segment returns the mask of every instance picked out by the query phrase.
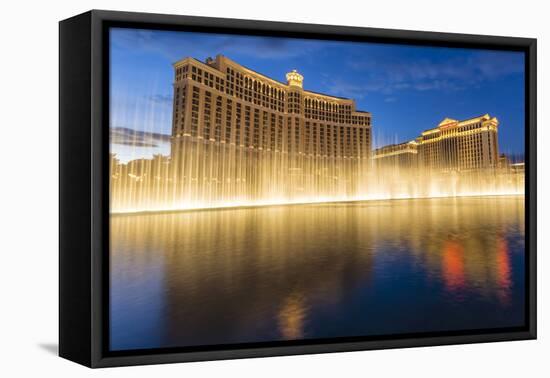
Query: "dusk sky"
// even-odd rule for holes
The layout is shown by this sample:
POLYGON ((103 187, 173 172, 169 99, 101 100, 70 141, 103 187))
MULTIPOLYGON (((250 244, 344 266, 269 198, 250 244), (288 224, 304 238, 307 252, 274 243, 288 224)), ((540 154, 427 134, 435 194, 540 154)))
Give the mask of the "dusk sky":
MULTIPOLYGON (((111 126, 169 134, 171 129, 173 63, 188 56, 204 61, 206 57, 222 54, 247 67, 284 83, 286 73, 296 68, 304 77, 304 89, 354 99, 358 109, 371 112, 373 116, 373 147, 410 140, 419 135, 421 131, 434 127, 446 117, 462 120, 489 113, 499 119, 499 148, 502 153, 524 154, 524 53, 497 51, 347 42, 180 32, 127 29, 111 29, 111 126)), ((113 145, 112 150, 120 155, 135 156, 149 153, 113 145)))

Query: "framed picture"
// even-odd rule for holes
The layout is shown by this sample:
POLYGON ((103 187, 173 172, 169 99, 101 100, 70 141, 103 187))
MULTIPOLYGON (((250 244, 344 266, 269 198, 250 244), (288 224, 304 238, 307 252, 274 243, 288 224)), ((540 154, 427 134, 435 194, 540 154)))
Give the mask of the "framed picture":
POLYGON ((92 11, 60 22, 60 356, 91 367, 144 364, 528 339, 536 338, 536 43, 534 39, 101 11, 92 11))

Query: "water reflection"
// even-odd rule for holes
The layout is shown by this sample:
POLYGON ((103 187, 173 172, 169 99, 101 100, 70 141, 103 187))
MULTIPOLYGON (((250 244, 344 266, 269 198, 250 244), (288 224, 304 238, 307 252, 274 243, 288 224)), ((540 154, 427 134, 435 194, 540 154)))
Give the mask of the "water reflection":
POLYGON ((452 240, 448 240, 444 242, 443 249, 442 263, 443 267, 443 276, 447 290, 452 291, 460 290, 465 285, 464 262, 464 250, 462 245, 458 241, 452 240))
POLYGON ((524 197, 500 197, 407 200, 216 210, 163 214, 113 216, 111 220, 111 347, 115 350, 327 337, 368 335, 513 326, 523 325, 524 197))
POLYGON ((307 313, 307 308, 305 302, 305 296, 301 293, 291 293, 283 302, 278 315, 278 328, 283 339, 300 339, 304 337, 304 323, 307 313))
POLYGON ((496 253, 496 271, 498 283, 499 291, 499 298, 502 303, 508 303, 510 290, 512 284, 511 277, 511 268, 510 257, 507 242, 505 238, 502 237, 497 240, 496 253))

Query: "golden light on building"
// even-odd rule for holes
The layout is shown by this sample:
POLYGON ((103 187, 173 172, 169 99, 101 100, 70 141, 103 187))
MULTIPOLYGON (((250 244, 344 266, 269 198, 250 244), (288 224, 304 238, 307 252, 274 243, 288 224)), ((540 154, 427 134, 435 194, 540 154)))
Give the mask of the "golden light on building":
POLYGON ((496 168, 498 164, 498 139, 497 135, 499 122, 496 118, 486 114, 482 116, 462 121, 446 118, 434 129, 424 131, 418 139, 421 159, 421 164, 427 167, 451 170, 462 170, 496 168))
POLYGON ((436 128, 425 131, 413 141, 379 148, 372 153, 372 113, 357 110, 354 100, 306 90, 303 86, 304 77, 295 70, 286 74, 287 83, 275 80, 241 65, 222 55, 201 62, 189 57, 174 63, 173 108, 170 156, 156 156, 152 159, 138 159, 122 165, 111 156, 111 212, 130 212, 192 209, 405 198, 482 195, 489 194, 523 194, 524 175, 520 169, 497 170, 504 160, 499 158, 497 138, 498 120, 487 115, 463 121, 446 118, 436 128))
POLYGON ((219 54, 215 59, 209 59, 204 63, 192 58, 186 58, 174 64, 175 73, 170 171, 167 191, 159 198, 147 199, 135 204, 136 196, 112 202, 113 209, 224 207, 231 206, 306 202, 357 198, 365 188, 371 148, 371 115, 367 112, 358 111, 353 100, 309 91, 302 89, 303 77, 295 70, 287 74, 287 83, 280 82, 244 67, 219 54))
POLYGON ((482 116, 462 121, 446 118, 435 128, 424 131, 419 137, 412 141, 384 146, 375 150, 373 156, 377 165, 382 167, 393 166, 404 168, 414 168, 447 171, 463 171, 498 168, 505 165, 506 158, 500 155, 498 149, 498 119, 487 114, 482 116))
POLYGON ((293 70, 293 71, 286 74, 287 84, 290 86, 296 86, 302 88, 303 86, 303 76, 296 71, 298 70, 293 70))
POLYGON ((378 169, 390 169, 394 168, 403 169, 414 169, 418 168, 418 143, 415 141, 410 141, 404 143, 387 145, 374 150, 373 157, 375 165, 378 169))

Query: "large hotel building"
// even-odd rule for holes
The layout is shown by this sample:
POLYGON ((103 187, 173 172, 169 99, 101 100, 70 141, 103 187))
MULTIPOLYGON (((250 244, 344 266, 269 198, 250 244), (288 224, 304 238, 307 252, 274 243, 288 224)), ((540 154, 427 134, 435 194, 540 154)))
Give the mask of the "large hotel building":
POLYGON ((486 169, 493 169, 499 167, 498 136, 498 120, 486 113, 485 115, 461 121, 448 118, 444 119, 437 127, 422 132, 420 136, 414 140, 406 143, 390 145, 379 148, 374 151, 373 158, 376 165, 382 168, 392 167, 405 168, 420 168, 441 171, 470 171, 486 169))
POLYGON ((303 76, 294 70, 286 74, 286 84, 268 77, 243 66, 219 54, 215 59, 209 58, 204 63, 189 57, 174 63, 175 75, 171 156, 174 176, 180 183, 178 190, 186 198, 192 198, 197 201, 226 200, 284 199, 300 201, 309 197, 344 198, 356 196, 365 182, 364 173, 369 164, 371 149, 371 113, 357 110, 354 100, 308 91, 303 88, 303 76))

